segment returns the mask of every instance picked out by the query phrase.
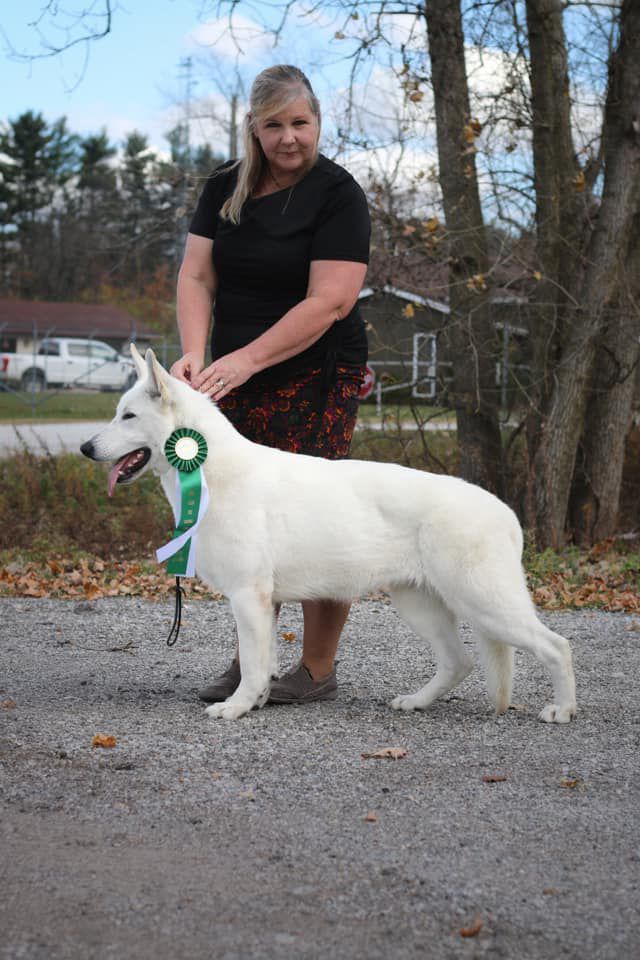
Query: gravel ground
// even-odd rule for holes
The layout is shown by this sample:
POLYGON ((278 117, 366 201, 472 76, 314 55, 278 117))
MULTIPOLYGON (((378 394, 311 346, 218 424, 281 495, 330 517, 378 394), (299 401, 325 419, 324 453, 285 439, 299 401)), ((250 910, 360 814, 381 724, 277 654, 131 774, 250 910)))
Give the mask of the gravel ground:
MULTIPOLYGON (((1 826, 0 957, 24 960, 224 958, 476 958, 626 958, 638 956, 640 875, 639 778, 640 622, 629 615, 588 612, 542 615, 573 644, 578 688, 579 718, 569 726, 546 726, 535 717, 550 695, 548 678, 532 659, 518 654, 513 710, 498 720, 491 715, 479 669, 449 699, 420 714, 396 714, 386 705, 393 695, 417 688, 431 670, 431 661, 383 599, 356 603, 341 646, 339 699, 303 707, 267 707, 233 723, 208 720, 196 698, 196 687, 226 665, 234 647, 231 617, 226 603, 187 602, 183 634, 173 650, 164 645, 172 614, 169 606, 130 598, 82 603, 1 599, 4 665, 0 685, 1 826), (399 760, 363 759, 361 755, 386 746, 404 747, 408 756, 399 760), (97 732, 117 737, 114 749, 91 748, 97 732)), ((287 605, 281 614, 280 631, 301 632, 298 609, 287 605)), ((299 642, 282 641, 282 664, 298 659, 299 642)))

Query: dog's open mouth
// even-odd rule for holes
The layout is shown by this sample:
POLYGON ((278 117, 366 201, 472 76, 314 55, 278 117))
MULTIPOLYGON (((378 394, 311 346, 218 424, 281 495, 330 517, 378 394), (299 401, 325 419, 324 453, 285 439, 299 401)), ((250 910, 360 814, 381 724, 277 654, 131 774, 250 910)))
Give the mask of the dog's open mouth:
POLYGON ((108 476, 108 495, 112 496, 116 483, 126 483, 132 481, 137 475, 146 465, 150 459, 151 453, 150 449, 146 447, 141 447, 127 454, 117 461, 111 469, 108 476))

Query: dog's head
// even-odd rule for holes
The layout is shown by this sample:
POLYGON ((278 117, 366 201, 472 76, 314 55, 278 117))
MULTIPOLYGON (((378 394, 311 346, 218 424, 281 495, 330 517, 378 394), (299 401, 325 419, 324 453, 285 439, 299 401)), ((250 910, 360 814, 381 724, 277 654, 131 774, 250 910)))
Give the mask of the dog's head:
POLYGON ((147 349, 144 360, 132 343, 131 351, 138 377, 137 382, 120 398, 115 416, 110 424, 80 447, 81 452, 91 460, 113 462, 108 481, 109 496, 117 485, 133 482, 150 467, 160 474, 170 469, 164 454, 164 443, 175 427, 181 404, 181 393, 192 393, 190 389, 170 376, 159 363, 151 349, 147 349))

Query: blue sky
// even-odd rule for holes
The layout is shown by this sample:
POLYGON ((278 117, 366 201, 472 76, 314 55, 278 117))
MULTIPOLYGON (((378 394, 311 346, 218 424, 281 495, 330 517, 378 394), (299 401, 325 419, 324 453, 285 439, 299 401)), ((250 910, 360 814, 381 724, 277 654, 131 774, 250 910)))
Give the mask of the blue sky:
MULTIPOLYGON (((54 57, 22 62, 11 56, 11 47, 21 52, 33 52, 39 49, 38 33, 30 23, 36 20, 45 0, 16 0, 3 4, 0 13, 0 122, 12 118, 29 109, 43 113, 49 121, 67 115, 71 130, 80 133, 96 132, 104 126, 114 141, 121 141, 125 133, 136 128, 149 135, 152 145, 164 148, 163 135, 180 116, 185 93, 185 78, 179 64, 189 55, 194 59, 192 99, 215 95, 215 84, 199 64, 212 48, 205 45, 213 34, 219 37, 224 28, 218 24, 217 29, 198 14, 203 4, 198 0, 124 0, 115 6, 111 34, 86 47, 85 43, 54 57)), ((264 39, 246 36, 245 72, 250 77, 268 63, 289 60, 300 54, 300 27, 285 48, 273 51, 264 39)), ((218 63, 227 74, 232 70, 234 50, 229 38, 224 36, 215 48, 218 63)), ((306 33, 306 38, 323 43, 317 27, 306 33)), ((52 41, 56 36, 55 29, 49 25, 45 33, 52 41)), ((69 0, 68 9, 89 5, 69 0)))
MULTIPOLYGON (((96 133, 105 127, 112 142, 120 146, 126 134, 136 129, 147 135, 151 146, 165 152, 168 147, 164 135, 184 118, 185 78, 180 65, 188 55, 193 59, 192 107, 190 129, 192 145, 206 140, 218 154, 228 155, 228 133, 210 117, 228 111, 228 98, 221 97, 213 66, 222 82, 233 77, 237 48, 228 33, 227 19, 215 20, 216 0, 111 0, 114 9, 111 33, 88 46, 82 44, 53 57, 19 61, 10 50, 34 54, 39 48, 38 31, 32 26, 49 0, 0 0, 0 122, 12 119, 29 109, 42 113, 50 122, 64 115, 73 134, 96 133)), ((310 15, 308 5, 294 4, 294 12, 278 48, 250 18, 277 17, 282 8, 272 0, 240 0, 234 17, 243 47, 242 72, 248 84, 261 68, 280 61, 297 64, 307 72, 322 103, 324 136, 321 147, 344 163, 357 175, 378 175, 396 167, 398 149, 393 144, 401 113, 411 119, 413 143, 406 145, 401 170, 402 178, 421 176, 435 164, 432 126, 423 104, 407 106, 398 78, 389 69, 384 44, 380 61, 377 56, 367 58, 354 89, 354 129, 370 141, 366 149, 345 148, 338 155, 331 134, 345 123, 352 52, 363 21, 332 17, 330 8, 322 6, 310 15), (374 148, 375 140, 390 147, 374 148)), ((385 36, 397 51, 403 42, 416 43, 422 50, 424 37, 408 38, 406 19, 390 16, 385 23, 385 36)), ((65 0, 55 6, 59 10, 103 9, 104 0, 65 0)), ((47 40, 54 42, 62 18, 59 12, 56 22, 42 25, 47 40)))
MULTIPOLYGON (((30 109, 42 113, 49 122, 66 115, 71 132, 84 135, 106 129, 112 143, 121 146, 126 134, 136 129, 147 135, 150 146, 164 152, 169 148, 164 135, 185 117, 185 72, 181 65, 188 56, 193 61, 190 132, 192 145, 206 141, 218 154, 228 155, 228 132, 212 116, 228 116, 228 100, 220 92, 220 85, 233 78, 238 52, 228 30, 227 19, 215 19, 215 0, 112 0, 114 11, 111 33, 87 46, 83 43, 53 57, 19 60, 11 52, 37 53, 41 41, 33 24, 49 0, 0 0, 0 124, 30 109)), ((344 26, 322 10, 310 15, 298 4, 278 47, 250 17, 276 16, 279 7, 263 0, 254 4, 241 0, 234 18, 244 54, 239 63, 247 87, 258 71, 275 62, 299 64, 308 74, 322 103, 324 136, 321 148, 336 156, 332 135, 344 122, 353 41, 336 38, 337 28, 344 26)), ((392 104, 391 123, 396 126, 394 105, 399 99, 399 84, 371 57, 359 81, 357 118, 379 126, 386 98, 392 104)), ((360 152, 356 149, 338 156, 356 175, 373 163, 383 169, 393 162, 369 149, 360 152)), ((67 0, 56 9, 76 11, 85 7, 102 10, 104 0, 67 0)), ((411 173, 433 162, 424 158, 424 137, 417 157, 404 156, 404 168, 411 173)), ((54 24, 42 24, 46 38, 54 43, 60 22, 60 13, 54 24)))
MULTIPOLYGON (((147 135, 151 146, 163 152, 169 149, 164 135, 185 117, 185 72, 181 65, 187 56, 193 60, 190 134, 192 145, 206 141, 218 154, 228 155, 228 132, 211 116, 228 114, 228 97, 221 96, 220 85, 233 78, 238 51, 229 34, 227 20, 215 18, 216 0, 112 0, 114 11, 111 33, 87 46, 83 44, 52 57, 20 61, 11 52, 37 53, 40 41, 33 24, 49 0, 0 0, 0 124, 30 109, 42 113, 49 122, 66 115, 71 132, 84 135, 106 129, 112 143, 121 146, 126 134, 136 129, 147 135)), ((395 166, 397 149, 391 146, 391 159, 384 148, 375 151, 371 138, 367 149, 345 148, 338 154, 334 132, 345 123, 352 49, 357 40, 342 38, 343 29, 356 34, 363 21, 351 21, 350 29, 323 8, 312 14, 299 3, 277 48, 251 18, 275 17, 281 9, 275 2, 242 0, 236 9, 235 20, 244 53, 240 66, 247 87, 258 71, 275 62, 299 64, 309 75, 323 108, 323 139, 320 147, 346 164, 356 176, 375 174, 395 166)), ((354 118, 367 126, 367 136, 389 142, 396 130, 403 99, 399 82, 376 57, 369 58, 354 90, 354 118)), ((413 107, 415 144, 403 154, 402 174, 405 178, 434 165, 432 129, 428 137, 413 107)), ((59 10, 103 9, 104 0, 66 0, 55 7, 59 10)), ((397 48, 404 38, 404 24, 391 18, 386 28, 393 33, 397 48)), ((56 21, 42 26, 48 41, 55 42, 60 22, 60 12, 56 21)))

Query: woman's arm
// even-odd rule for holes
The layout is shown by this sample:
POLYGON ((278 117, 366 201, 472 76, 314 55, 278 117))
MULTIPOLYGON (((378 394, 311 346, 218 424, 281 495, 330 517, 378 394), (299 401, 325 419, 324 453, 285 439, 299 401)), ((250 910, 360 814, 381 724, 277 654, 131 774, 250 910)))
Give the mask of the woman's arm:
POLYGON ((320 260, 311 263, 307 293, 305 299, 288 311, 279 321, 248 345, 216 360, 193 378, 192 385, 202 392, 219 399, 257 373, 300 353, 319 339, 333 323, 347 316, 355 304, 366 274, 367 265, 359 262, 320 260))
POLYGON ((185 252, 178 276, 177 293, 177 321, 182 345, 183 355, 171 368, 172 375, 195 386, 195 379, 203 368, 208 337, 213 303, 217 286, 217 280, 212 261, 213 240, 188 233, 185 252))

